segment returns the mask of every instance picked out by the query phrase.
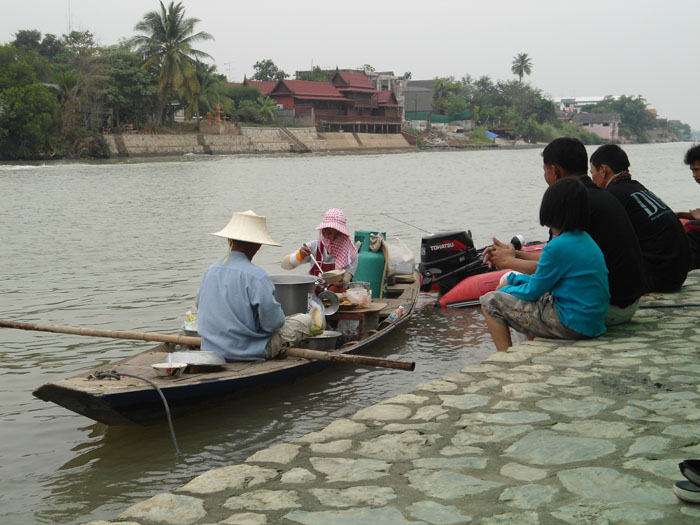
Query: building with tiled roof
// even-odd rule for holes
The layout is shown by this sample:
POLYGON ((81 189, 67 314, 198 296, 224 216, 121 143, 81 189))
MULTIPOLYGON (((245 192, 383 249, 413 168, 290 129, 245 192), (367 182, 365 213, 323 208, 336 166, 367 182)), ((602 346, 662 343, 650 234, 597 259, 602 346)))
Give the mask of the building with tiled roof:
POLYGON ((337 71, 328 82, 280 79, 268 95, 285 110, 292 110, 295 116, 310 116, 315 125, 331 131, 341 130, 355 132, 388 133, 401 133, 402 108, 391 91, 386 93, 377 91, 364 73, 358 72, 337 71))
POLYGON ((244 79, 243 85, 247 85, 249 86, 256 87, 261 92, 263 96, 268 96, 277 83, 277 81, 255 81, 244 79))

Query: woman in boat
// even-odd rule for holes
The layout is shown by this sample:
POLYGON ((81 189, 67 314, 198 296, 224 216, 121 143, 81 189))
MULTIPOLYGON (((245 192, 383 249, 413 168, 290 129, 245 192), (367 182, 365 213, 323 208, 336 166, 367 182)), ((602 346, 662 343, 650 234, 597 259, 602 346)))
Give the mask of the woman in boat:
POLYGON ((358 262, 358 253, 351 239, 345 214, 339 208, 332 208, 326 211, 322 221, 316 228, 319 232, 318 239, 310 241, 302 245, 299 250, 284 257, 281 265, 283 269, 289 270, 297 267, 306 262, 311 264, 310 275, 320 276, 322 272, 330 272, 335 270, 337 275, 333 277, 333 283, 327 275, 323 276, 329 284, 344 286, 350 281, 357 270, 358 262), (312 254, 318 266, 311 259, 312 254))
POLYGON ((587 190, 578 179, 569 177, 553 183, 544 194, 540 210, 540 224, 550 228, 553 238, 543 249, 534 275, 510 273, 496 292, 489 292, 480 298, 482 309, 490 332, 498 351, 504 351, 512 345, 509 327, 528 336, 562 339, 582 339, 599 336, 605 332, 605 318, 610 298, 606 264, 601 250, 585 230, 588 221, 589 207, 587 190))

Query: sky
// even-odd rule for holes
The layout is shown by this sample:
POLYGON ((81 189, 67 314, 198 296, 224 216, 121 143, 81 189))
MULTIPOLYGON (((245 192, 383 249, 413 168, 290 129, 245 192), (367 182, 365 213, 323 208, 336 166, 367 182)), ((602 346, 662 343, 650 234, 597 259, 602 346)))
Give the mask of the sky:
MULTIPOLYGON (((682 121, 700 130, 700 68, 698 64, 700 5, 699 0, 422 0, 267 0, 263 2, 236 0, 181 0, 187 16, 201 20, 194 28, 211 33, 215 40, 195 46, 213 57, 219 71, 235 82, 254 74, 253 63, 268 58, 288 74, 318 66, 325 68, 355 68, 369 63, 378 71, 411 72, 413 80, 441 77, 490 76, 492 80, 512 80, 511 66, 514 55, 527 52, 534 67, 526 81, 553 98, 618 95, 643 96, 660 117, 682 121)), ((146 12, 160 8, 157 0, 0 0, 0 43, 11 43, 17 30, 32 29, 61 36, 71 30, 91 31, 99 45, 111 45, 136 34, 133 29, 146 12)))

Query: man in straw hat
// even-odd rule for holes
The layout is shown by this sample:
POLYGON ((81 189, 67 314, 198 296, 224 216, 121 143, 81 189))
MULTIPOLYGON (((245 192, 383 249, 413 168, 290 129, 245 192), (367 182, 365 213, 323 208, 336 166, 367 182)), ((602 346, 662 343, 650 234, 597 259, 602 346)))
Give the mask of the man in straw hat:
POLYGON ((262 244, 280 246, 268 233, 265 217, 248 210, 244 212, 235 212, 224 230, 210 234, 228 239, 229 253, 206 270, 197 294, 196 305, 198 309, 198 330, 202 338, 202 349, 217 352, 229 361, 253 361, 274 358, 289 346, 297 342, 310 332, 311 318, 306 314, 296 314, 286 318, 280 304, 276 301, 274 284, 265 271, 251 262, 262 244))

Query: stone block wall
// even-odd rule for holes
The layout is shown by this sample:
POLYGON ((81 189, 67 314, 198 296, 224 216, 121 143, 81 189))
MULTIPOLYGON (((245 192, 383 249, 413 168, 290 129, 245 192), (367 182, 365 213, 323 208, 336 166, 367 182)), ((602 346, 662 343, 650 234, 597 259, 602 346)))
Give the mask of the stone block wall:
POLYGON ((318 133, 314 127, 300 128, 287 128, 286 132, 275 128, 241 128, 239 134, 144 135, 138 134, 104 135, 113 157, 122 156, 181 155, 190 153, 201 154, 272 153, 284 153, 304 151, 315 151, 371 149, 408 149, 412 146, 399 134, 358 134, 333 132, 318 133))
POLYGON ((292 134, 301 142, 312 151, 323 151, 329 149, 327 141, 320 136, 315 127, 308 127, 306 128, 288 128, 287 131, 292 134))
POLYGON ((204 140, 207 146, 209 147, 212 154, 243 153, 255 153, 256 151, 253 141, 248 137, 240 135, 204 135, 204 140))
POLYGON ((129 156, 156 155, 167 155, 176 154, 197 153, 201 154, 205 153, 204 147, 198 142, 197 135, 155 135, 123 134, 121 137, 129 156))
POLYGON ((319 136, 326 141, 329 150, 351 150, 360 148, 360 145, 355 138, 352 133, 329 132, 319 133, 319 136))
POLYGON ((364 133, 357 133, 357 136, 362 145, 367 148, 388 149, 402 149, 409 148, 410 144, 406 140, 401 134, 386 134, 364 133))

